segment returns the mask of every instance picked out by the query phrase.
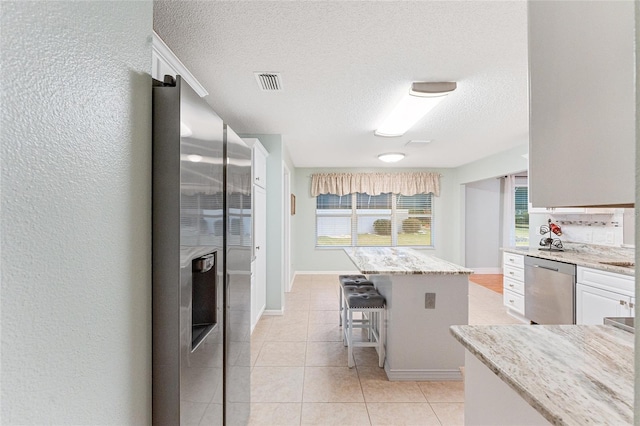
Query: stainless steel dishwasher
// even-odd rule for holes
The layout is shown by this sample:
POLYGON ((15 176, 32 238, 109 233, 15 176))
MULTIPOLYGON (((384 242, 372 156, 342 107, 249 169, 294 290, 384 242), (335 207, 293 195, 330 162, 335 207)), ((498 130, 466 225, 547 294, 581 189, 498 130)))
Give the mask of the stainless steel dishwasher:
POLYGON ((525 256, 525 317, 534 323, 541 324, 575 324, 575 303, 576 265, 533 257, 525 256))

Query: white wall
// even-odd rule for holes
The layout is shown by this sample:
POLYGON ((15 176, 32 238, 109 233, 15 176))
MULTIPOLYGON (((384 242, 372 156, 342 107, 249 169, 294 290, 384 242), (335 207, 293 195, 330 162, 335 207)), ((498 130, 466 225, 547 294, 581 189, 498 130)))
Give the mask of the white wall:
POLYGON ((459 167, 455 171, 456 184, 453 188, 454 192, 453 197, 455 204, 451 206, 451 214, 455 225, 451 231, 451 237, 456 243, 453 256, 450 260, 461 265, 466 265, 465 240, 465 207, 464 184, 502 176, 514 174, 528 170, 528 160, 525 156, 528 152, 528 143, 525 135, 522 142, 510 149, 459 167))
POLYGON ((458 183, 463 184, 506 175, 517 174, 528 169, 528 160, 525 156, 529 149, 527 136, 524 135, 521 142, 517 145, 510 149, 502 152, 459 167, 456 170, 458 183))
POLYGON ((128 2, 1 2, 2 99, 1 181, 2 359, 1 403, 3 424, 151 424, 151 81, 152 1, 128 2))
POLYGON ((500 249, 502 245, 501 212, 501 181, 496 178, 491 178, 480 181, 465 184, 465 242, 465 266, 478 272, 493 273, 500 273, 496 270, 501 269, 501 253, 500 249), (487 271, 491 268, 495 271, 487 271))

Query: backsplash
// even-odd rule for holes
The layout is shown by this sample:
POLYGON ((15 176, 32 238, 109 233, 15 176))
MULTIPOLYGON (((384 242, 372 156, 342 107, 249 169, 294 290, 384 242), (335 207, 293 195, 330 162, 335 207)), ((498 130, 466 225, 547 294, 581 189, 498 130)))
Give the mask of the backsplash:
POLYGON ((613 213, 582 214, 530 213, 530 227, 533 227, 534 231, 530 233, 531 238, 530 247, 537 247, 539 240, 543 237, 539 235, 535 239, 534 237, 540 225, 545 224, 549 218, 561 227, 562 231, 561 239, 563 243, 568 242, 600 245, 607 246, 619 247, 624 243, 623 238, 623 221, 624 209, 615 209, 613 213))

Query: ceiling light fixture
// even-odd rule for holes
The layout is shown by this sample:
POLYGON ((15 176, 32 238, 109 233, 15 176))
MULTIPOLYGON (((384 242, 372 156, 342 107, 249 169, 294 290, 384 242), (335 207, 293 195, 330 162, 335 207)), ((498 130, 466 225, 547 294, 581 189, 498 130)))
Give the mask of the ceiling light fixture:
POLYGON ((456 82, 413 82, 409 93, 404 96, 391 113, 383 122, 374 133, 377 136, 394 137, 402 135, 439 103, 442 101, 447 94, 455 90, 457 86, 456 82))
POLYGON ((191 128, 181 121, 180 124, 180 136, 183 137, 188 137, 192 136, 193 132, 192 132, 191 128))
POLYGON ((404 145, 407 146, 424 146, 432 142, 432 140, 410 140, 404 145))
POLYGON ((202 155, 192 154, 186 156, 187 160, 193 162, 201 162, 203 159, 202 155))
POLYGON ((401 160, 405 157, 405 153, 386 153, 378 155, 378 159, 379 159, 384 162, 396 162, 401 160))

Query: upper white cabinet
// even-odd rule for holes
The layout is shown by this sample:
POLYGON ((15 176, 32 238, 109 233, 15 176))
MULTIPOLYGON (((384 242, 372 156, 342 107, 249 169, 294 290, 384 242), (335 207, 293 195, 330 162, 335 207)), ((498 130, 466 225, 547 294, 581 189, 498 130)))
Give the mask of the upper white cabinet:
POLYGON ((635 178, 635 110, 634 1, 602 2, 577 1, 528 1, 529 37, 530 105, 529 197, 533 207, 612 206, 634 204, 635 178))
POLYGON ((253 330, 266 308, 266 289, 267 285, 266 274, 266 231, 267 225, 266 221, 267 207, 266 177, 267 167, 266 165, 268 153, 257 138, 245 138, 244 140, 252 149, 252 171, 253 187, 252 191, 253 199, 253 248, 251 286, 251 330, 253 330))
POLYGON ((268 152, 260 142, 259 139, 253 138, 246 138, 242 139, 252 148, 252 178, 254 184, 266 189, 267 171, 267 158, 269 154, 268 152))
POLYGON ((267 171, 267 163, 266 159, 268 154, 264 147, 260 144, 255 144, 253 147, 253 156, 254 160, 253 175, 253 180, 254 184, 259 186, 266 189, 267 171))

